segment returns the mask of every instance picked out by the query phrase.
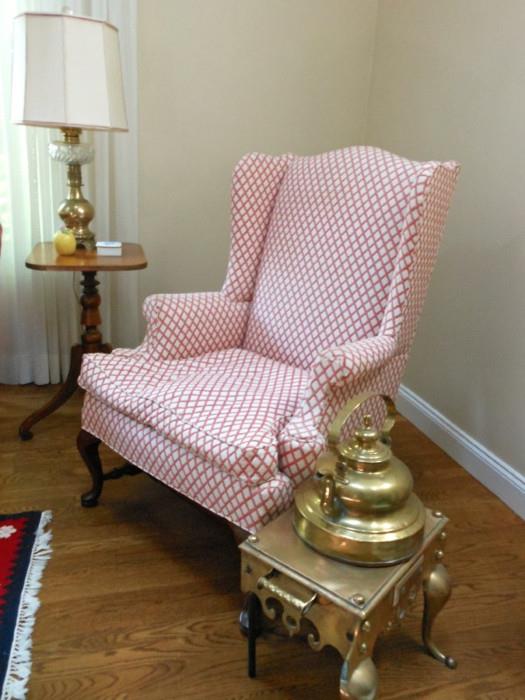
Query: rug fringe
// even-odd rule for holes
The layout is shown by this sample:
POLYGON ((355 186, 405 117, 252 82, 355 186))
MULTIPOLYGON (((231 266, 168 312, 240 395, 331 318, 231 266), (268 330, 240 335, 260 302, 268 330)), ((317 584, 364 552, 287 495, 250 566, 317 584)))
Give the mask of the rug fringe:
POLYGON ((38 596, 41 586, 41 580, 44 569, 51 554, 51 531, 45 531, 46 526, 52 521, 52 511, 43 511, 40 520, 22 593, 15 632, 6 674, 1 700, 24 700, 27 693, 27 687, 31 670, 31 656, 32 634, 35 621, 35 616, 40 604, 38 596))

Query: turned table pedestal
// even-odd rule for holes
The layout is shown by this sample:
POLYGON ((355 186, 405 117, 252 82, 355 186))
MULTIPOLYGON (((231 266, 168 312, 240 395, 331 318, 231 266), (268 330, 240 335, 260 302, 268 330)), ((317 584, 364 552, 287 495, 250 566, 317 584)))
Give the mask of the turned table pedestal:
POLYGON ((55 411, 69 399, 78 387, 77 381, 80 371, 83 353, 102 352, 111 352, 111 346, 103 341, 98 327, 101 323, 99 308, 101 301, 97 288, 99 283, 96 277, 98 271, 104 272, 138 270, 148 266, 142 248, 139 244, 122 243, 122 256, 102 256, 93 251, 78 249, 72 257, 58 255, 52 242, 36 244, 26 261, 26 268, 42 271, 79 271, 82 275, 81 283, 82 293, 80 300, 81 308, 81 323, 83 330, 80 343, 74 345, 71 349, 70 369, 66 379, 57 392, 46 404, 26 418, 19 427, 19 435, 22 440, 30 440, 33 436, 31 429, 35 424, 55 411))
POLYGON ((446 536, 445 527, 448 521, 441 513, 427 511, 424 542, 420 550, 409 561, 391 566, 371 568, 356 566, 325 557, 307 546, 293 531, 293 510, 290 510, 241 544, 242 590, 248 594, 241 621, 248 635, 248 672, 251 677, 255 676, 255 640, 261 629, 261 613, 274 621, 279 617, 291 636, 307 628, 307 641, 316 652, 328 644, 338 650, 344 660, 340 676, 340 700, 373 700, 377 697, 378 675, 372 657, 375 642, 379 635, 390 630, 400 623, 422 587, 424 596, 424 610, 422 624, 423 643, 430 654, 450 668, 455 668, 456 662, 437 648, 432 638, 432 629, 435 618, 450 597, 450 579, 442 561, 446 536))

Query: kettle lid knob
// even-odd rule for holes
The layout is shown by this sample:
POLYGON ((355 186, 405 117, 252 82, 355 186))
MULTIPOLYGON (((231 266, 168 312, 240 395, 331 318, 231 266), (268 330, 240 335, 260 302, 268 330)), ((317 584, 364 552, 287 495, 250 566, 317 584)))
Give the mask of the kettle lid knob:
POLYGON ((348 443, 340 443, 338 446, 339 453, 345 461, 355 463, 350 465, 355 468, 360 469, 359 465, 375 465, 376 469, 390 460, 392 453, 389 447, 381 440, 383 433, 374 426, 371 416, 368 414, 364 416, 362 425, 354 432, 352 440, 348 443))

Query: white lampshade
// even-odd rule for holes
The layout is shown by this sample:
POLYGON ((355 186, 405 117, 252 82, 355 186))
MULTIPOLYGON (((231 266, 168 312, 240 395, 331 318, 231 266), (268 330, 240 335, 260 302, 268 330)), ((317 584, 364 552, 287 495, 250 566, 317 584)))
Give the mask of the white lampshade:
POLYGON ((128 131, 123 89, 117 28, 104 21, 72 15, 44 13, 24 13, 14 18, 14 36, 12 94, 12 119, 14 123, 21 124, 54 127, 68 126, 89 129, 115 130, 128 131))

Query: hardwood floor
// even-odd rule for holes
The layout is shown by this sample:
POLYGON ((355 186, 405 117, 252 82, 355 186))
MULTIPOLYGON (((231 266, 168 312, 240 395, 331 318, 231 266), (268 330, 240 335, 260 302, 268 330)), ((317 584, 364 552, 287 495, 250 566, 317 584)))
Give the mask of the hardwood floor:
MULTIPOLYGON (((287 640, 271 632, 258 642, 258 679, 247 679, 245 643, 238 630, 237 617, 242 598, 239 589, 239 557, 228 527, 144 475, 106 483, 99 507, 89 510, 81 509, 78 496, 88 485, 87 473, 77 454, 74 441, 79 427, 80 395, 34 429, 34 440, 22 444, 16 435, 19 422, 53 393, 54 387, 0 387, 0 513, 37 509, 53 511, 53 554, 45 573, 34 636, 30 700, 189 700, 209 698, 224 700, 337 699, 341 660, 330 649, 316 654, 300 639, 287 640)), ((525 523, 407 422, 402 420, 394 435, 394 450, 412 469, 418 494, 427 505, 444 511, 451 518, 446 560, 455 583, 452 598, 436 623, 436 641, 459 661, 458 670, 451 671, 421 652, 418 606, 401 631, 379 642, 375 656, 380 676, 380 699, 443 700, 525 700, 525 523)), ((102 449, 106 467, 119 465, 122 460, 102 449)))

